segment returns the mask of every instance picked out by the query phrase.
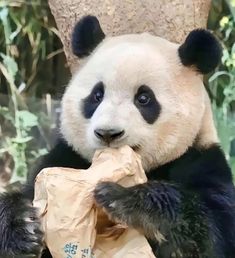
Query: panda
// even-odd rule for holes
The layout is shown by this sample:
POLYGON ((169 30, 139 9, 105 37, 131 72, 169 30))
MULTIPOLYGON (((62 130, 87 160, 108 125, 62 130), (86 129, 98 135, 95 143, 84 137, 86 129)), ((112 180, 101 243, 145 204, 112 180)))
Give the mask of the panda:
MULTIPOLYGON (((143 167, 148 178, 146 183, 127 188, 111 182, 102 182, 97 185, 94 194, 95 202, 106 211, 112 219, 120 221, 142 232, 148 240, 156 257, 161 258, 181 257, 186 258, 235 258, 235 193, 231 171, 219 143, 212 116, 209 98, 203 83, 203 75, 212 71, 218 64, 221 57, 221 48, 215 37, 206 30, 198 29, 190 32, 183 43, 179 45, 147 33, 125 35, 113 37, 106 37, 96 16, 85 16, 76 25, 73 31, 72 42, 73 53, 82 60, 79 70, 75 72, 62 98, 61 134, 55 147, 43 158, 26 185, 21 192, 8 192, 0 196, 0 253, 10 255, 37 254, 41 251, 43 235, 40 229, 40 223, 32 204, 34 180, 38 172, 44 167, 69 167, 79 169, 87 169, 96 150, 109 147, 116 148, 127 144, 141 156, 143 167)), ((43 253, 42 258, 51 257, 48 250, 43 253)))

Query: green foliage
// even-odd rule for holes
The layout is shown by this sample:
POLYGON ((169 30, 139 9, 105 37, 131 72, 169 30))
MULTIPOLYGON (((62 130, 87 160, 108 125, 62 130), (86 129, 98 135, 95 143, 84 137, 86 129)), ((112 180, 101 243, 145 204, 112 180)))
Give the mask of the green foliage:
MULTIPOLYGON (((14 171, 11 182, 20 181, 24 182, 26 178, 27 174, 27 155, 26 151, 28 146, 26 145, 34 138, 30 134, 31 129, 36 126, 38 126, 38 117, 26 110, 20 110, 22 111, 16 110, 14 117, 12 113, 7 107, 0 107, 0 113, 5 119, 9 121, 12 127, 16 129, 16 135, 12 137, 8 136, 4 137, 5 138, 3 144, 0 149, 0 154, 6 152, 7 152, 13 157, 15 165, 14 171)), ((33 153, 35 158, 43 154, 47 153, 47 149, 39 149, 37 152, 33 153)))
POLYGON ((51 131, 55 126, 50 110, 53 105, 52 101, 47 102, 43 96, 43 92, 55 93, 55 88, 52 88, 53 84, 57 84, 53 77, 54 63, 58 54, 62 52, 61 44, 57 36, 57 31, 52 25, 50 20, 51 14, 46 0, 36 0, 32 1, 24 0, 2 0, 0 3, 0 93, 4 94, 0 100, 0 158, 6 157, 5 153, 10 154, 14 162, 13 171, 11 182, 19 181, 24 182, 27 176, 27 172, 37 158, 46 153, 50 147, 49 135, 51 131), (40 102, 35 96, 40 96, 40 102))
MULTIPOLYGON (((54 95, 58 90, 55 86, 65 82, 62 77, 66 77, 67 71, 62 65, 57 77, 52 71, 55 70, 55 62, 59 62, 61 58, 65 64, 65 58, 58 54, 63 52, 62 46, 58 37, 58 32, 54 25, 54 21, 49 9, 48 2, 47 0, 35 0, 31 1, 25 0, 0 0, 0 52, 13 58, 20 68, 15 77, 15 81, 21 94, 27 94, 27 96, 37 96, 41 97, 45 92, 54 95)), ((3 84, 1 92, 8 93, 6 84, 4 78, 0 74, 0 79, 3 84)))
POLYGON ((223 54, 220 66, 214 75, 211 76, 209 80, 209 87, 212 98, 212 104, 215 121, 222 146, 225 152, 226 156, 230 163, 233 171, 235 174, 235 0, 229 0, 225 1, 221 0, 213 0, 213 7, 211 11, 208 24, 220 41, 223 49, 223 54))

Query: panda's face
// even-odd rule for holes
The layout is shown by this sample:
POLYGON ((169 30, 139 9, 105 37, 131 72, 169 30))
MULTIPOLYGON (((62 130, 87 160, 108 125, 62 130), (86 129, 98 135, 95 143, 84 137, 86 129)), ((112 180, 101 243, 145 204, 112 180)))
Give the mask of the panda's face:
POLYGON ((146 170, 167 162, 181 155, 194 141, 199 132, 203 115, 205 110, 205 99, 206 95, 201 75, 193 70, 186 67, 181 63, 177 52, 178 46, 167 41, 147 34, 129 35, 105 39, 96 50, 86 61, 77 73, 75 73, 64 95, 62 103, 61 131, 70 145, 86 159, 91 160, 96 149, 110 147, 117 147, 128 144, 141 155, 143 165, 146 170))

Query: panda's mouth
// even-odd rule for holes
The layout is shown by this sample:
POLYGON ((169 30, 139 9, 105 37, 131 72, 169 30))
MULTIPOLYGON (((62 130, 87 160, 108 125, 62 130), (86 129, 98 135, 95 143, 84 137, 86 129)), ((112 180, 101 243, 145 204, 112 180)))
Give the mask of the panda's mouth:
POLYGON ((120 142, 114 143, 112 145, 112 143, 108 145, 108 147, 115 148, 119 148, 123 146, 127 145, 131 148, 136 152, 140 151, 140 145, 136 144, 131 144, 127 142, 129 141, 124 141, 120 142))
POLYGON ((99 146, 99 148, 103 149, 104 148, 119 148, 125 145, 129 145, 129 147, 130 147, 136 152, 140 151, 141 148, 140 145, 131 145, 127 143, 122 143, 124 144, 107 144, 99 146))

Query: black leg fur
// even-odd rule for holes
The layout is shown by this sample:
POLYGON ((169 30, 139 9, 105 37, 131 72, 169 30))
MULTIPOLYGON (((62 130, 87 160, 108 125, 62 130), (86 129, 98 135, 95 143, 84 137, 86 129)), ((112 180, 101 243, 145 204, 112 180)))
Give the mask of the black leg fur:
POLYGON ((36 211, 32 206, 30 201, 24 198, 22 194, 18 192, 14 192, 1 195, 0 200, 0 253, 1 257, 11 256, 14 257, 14 255, 28 255, 38 255, 42 248, 42 233, 40 229, 40 224, 37 218, 36 211))
POLYGON ((185 258, 193 254, 197 257, 198 253, 202 254, 206 251, 211 254, 211 248, 208 239, 208 227, 202 216, 202 208, 200 204, 198 195, 190 192, 185 193, 180 191, 176 186, 166 183, 154 181, 128 188, 125 188, 115 183, 105 182, 100 183, 96 188, 94 194, 96 202, 105 209, 112 219, 119 221, 139 230, 144 233, 147 237, 153 241, 157 241, 162 242, 161 246, 157 250, 156 257, 170 257, 175 254, 179 253, 183 253, 185 258), (197 227, 193 225, 197 222, 197 227))

